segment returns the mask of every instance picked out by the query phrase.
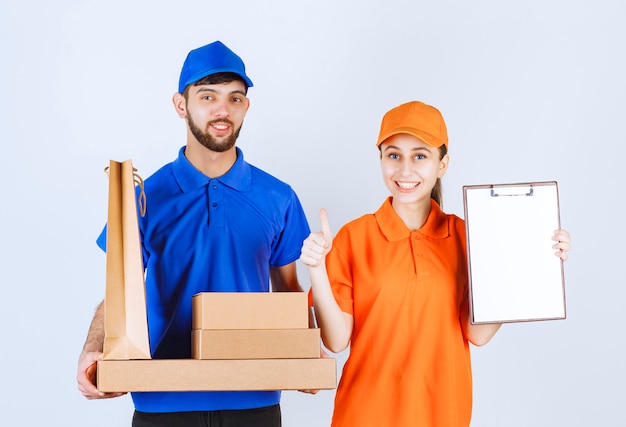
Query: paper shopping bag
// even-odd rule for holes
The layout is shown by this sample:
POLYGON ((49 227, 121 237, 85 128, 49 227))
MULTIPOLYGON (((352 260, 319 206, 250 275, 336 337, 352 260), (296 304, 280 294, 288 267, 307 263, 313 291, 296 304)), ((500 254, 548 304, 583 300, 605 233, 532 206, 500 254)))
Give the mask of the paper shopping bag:
POLYGON ((145 212, 145 196, 141 179, 136 173, 130 160, 119 162, 111 160, 108 168, 109 186, 108 213, 106 244, 106 287, 104 304, 105 314, 105 332, 103 358, 109 360, 150 359, 146 309, 144 272, 138 224, 138 202, 143 216, 145 212), (135 182, 140 184, 139 199, 137 197, 135 182))

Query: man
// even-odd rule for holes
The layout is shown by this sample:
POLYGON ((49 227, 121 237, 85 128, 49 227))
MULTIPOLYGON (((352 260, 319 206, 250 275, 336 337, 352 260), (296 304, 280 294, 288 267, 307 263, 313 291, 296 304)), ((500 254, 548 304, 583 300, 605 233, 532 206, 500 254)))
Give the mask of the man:
MULTIPOLYGON (((172 98, 176 112, 187 124, 187 144, 180 149, 177 159, 163 167, 145 181, 147 208, 145 216, 139 218, 144 264, 146 271, 146 293, 150 346, 153 358, 191 358, 191 300, 194 293, 210 291, 268 292, 270 283, 274 291, 302 291, 297 279, 295 262, 299 257, 302 243, 309 233, 309 227, 297 196, 288 185, 244 161, 243 154, 235 144, 250 103, 246 92, 253 84, 246 74, 244 62, 220 41, 190 51, 182 68, 178 91, 172 98)), ((132 393, 135 410, 132 426, 281 426, 280 391, 242 392, 168 392, 132 393)), ((90 366, 102 357, 104 333, 103 307, 100 303, 93 320, 78 365, 78 388, 87 399, 118 397, 121 393, 99 393, 87 372, 90 366)), ((98 239, 99 246, 105 249, 106 229, 98 239)))

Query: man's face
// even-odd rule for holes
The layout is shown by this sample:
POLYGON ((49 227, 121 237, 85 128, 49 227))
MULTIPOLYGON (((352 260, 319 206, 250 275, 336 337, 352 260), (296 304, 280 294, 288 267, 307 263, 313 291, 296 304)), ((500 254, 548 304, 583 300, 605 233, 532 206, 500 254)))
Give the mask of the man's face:
POLYGON ((198 142, 209 150, 216 152, 226 152, 234 146, 239 134, 246 113, 249 106, 249 100, 246 96, 245 84, 237 80, 227 83, 193 86, 189 87, 186 104, 188 128, 198 142))

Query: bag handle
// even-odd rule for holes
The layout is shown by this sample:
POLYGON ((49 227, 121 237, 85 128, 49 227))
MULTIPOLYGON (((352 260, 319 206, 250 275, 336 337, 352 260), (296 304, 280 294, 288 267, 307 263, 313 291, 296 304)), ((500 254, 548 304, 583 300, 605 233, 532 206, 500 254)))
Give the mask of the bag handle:
MULTIPOLYGON (((144 189, 144 182, 140 175, 137 172, 137 168, 133 167, 133 176, 134 182, 140 187, 140 192, 137 201, 139 208, 141 217, 144 217, 146 212, 146 205, 147 201, 144 189)), ((104 167, 104 171, 108 176, 109 172, 109 166, 104 167)))

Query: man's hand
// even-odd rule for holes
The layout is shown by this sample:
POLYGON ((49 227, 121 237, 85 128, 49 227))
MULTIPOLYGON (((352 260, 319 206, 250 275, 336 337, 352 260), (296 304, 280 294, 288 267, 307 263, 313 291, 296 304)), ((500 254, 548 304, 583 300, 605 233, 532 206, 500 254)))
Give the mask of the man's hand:
POLYGON ((86 399, 104 399, 117 397, 126 394, 125 392, 107 393, 99 392, 96 387, 97 361, 102 359, 103 354, 100 352, 87 352, 83 351, 79 358, 77 376, 78 389, 86 399))
MULTIPOLYGON (((300 392, 310 394, 316 394, 321 390, 313 389, 307 389, 305 390, 297 390, 300 392)), ((324 358, 329 356, 324 350, 323 348, 320 348, 320 357, 324 358)))

